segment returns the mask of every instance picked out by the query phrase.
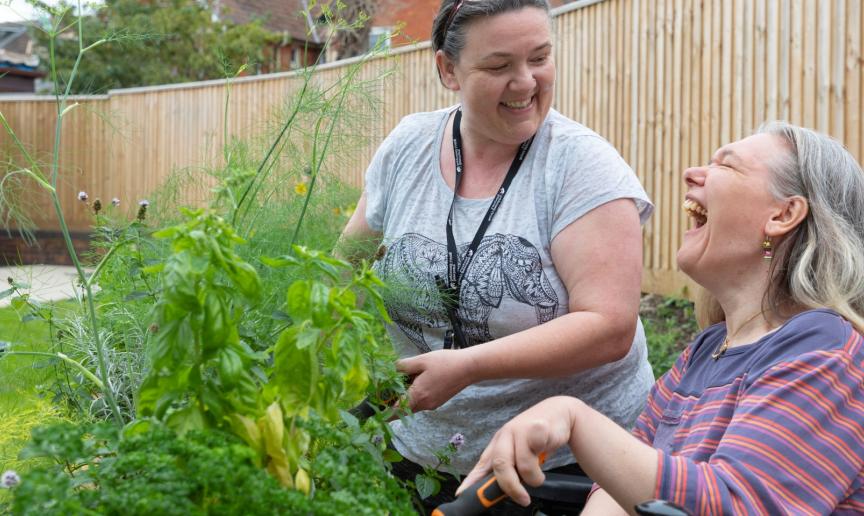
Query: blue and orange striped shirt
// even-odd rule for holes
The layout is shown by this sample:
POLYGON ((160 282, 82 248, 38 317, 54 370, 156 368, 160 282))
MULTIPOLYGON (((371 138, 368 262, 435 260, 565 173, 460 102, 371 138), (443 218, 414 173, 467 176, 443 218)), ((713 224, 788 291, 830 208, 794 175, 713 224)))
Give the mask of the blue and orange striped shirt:
POLYGON ((833 311, 822 309, 803 312, 788 320, 781 328, 751 344, 731 348, 715 362, 710 356, 727 335, 724 323, 709 327, 683 352, 672 369, 657 381, 633 434, 658 450, 659 459, 655 497, 676 503, 696 514, 839 514, 864 512, 864 358, 861 335, 833 311))

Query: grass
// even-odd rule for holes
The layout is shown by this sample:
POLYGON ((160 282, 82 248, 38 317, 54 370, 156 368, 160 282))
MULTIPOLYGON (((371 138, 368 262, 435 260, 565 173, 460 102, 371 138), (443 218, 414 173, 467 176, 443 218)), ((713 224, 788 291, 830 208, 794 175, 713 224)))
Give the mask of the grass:
MULTIPOLYGON (((26 471, 35 463, 31 461, 22 461, 18 459, 18 454, 29 438, 32 427, 60 417, 59 411, 52 402, 39 396, 40 386, 54 377, 55 373, 54 365, 38 358, 21 356, 0 357, 0 471, 15 470, 21 472, 26 471)), ((16 351, 50 351, 49 328, 46 322, 39 320, 22 322, 19 313, 11 307, 0 308, 0 340, 11 343, 16 351)), ((7 500, 8 492, 0 489, 0 508, 7 500)))
MULTIPOLYGON (((24 402, 21 398, 33 395, 33 387, 45 381, 52 373, 51 368, 42 367, 39 362, 30 357, 7 357, 0 361, 0 378, 4 378, 0 385, 0 416, 8 415, 13 410, 21 407, 24 402)), ((37 320, 22 322, 19 313, 12 307, 0 308, 0 340, 9 342, 15 350, 25 351, 49 351, 50 344, 48 324, 43 321, 37 320)))

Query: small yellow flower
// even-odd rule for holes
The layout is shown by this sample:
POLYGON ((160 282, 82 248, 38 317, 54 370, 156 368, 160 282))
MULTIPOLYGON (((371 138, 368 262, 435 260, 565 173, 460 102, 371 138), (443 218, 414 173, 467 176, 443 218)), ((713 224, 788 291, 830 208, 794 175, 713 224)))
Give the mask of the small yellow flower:
POLYGON ((294 188, 295 193, 298 195, 306 195, 308 191, 308 187, 307 187, 306 183, 297 183, 294 188))
POLYGON ((333 215, 338 216, 340 216, 342 213, 340 209, 341 208, 335 207, 332 210, 333 215))

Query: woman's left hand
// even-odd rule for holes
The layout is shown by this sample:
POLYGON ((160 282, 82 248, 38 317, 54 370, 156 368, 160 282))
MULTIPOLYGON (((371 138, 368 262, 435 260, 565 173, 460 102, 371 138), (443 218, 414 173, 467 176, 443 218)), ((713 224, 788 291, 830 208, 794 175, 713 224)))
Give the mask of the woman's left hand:
POLYGON ((517 416, 499 430, 481 455, 476 465, 463 481, 456 494, 480 480, 491 472, 495 474, 499 487, 517 503, 526 507, 530 502, 530 497, 521 482, 537 487, 546 479, 540 467, 540 454, 545 453, 551 454, 559 448, 569 443, 578 407, 581 402, 574 398, 560 396, 547 399, 517 416))
POLYGON ((442 405, 466 387, 474 383, 472 371, 473 359, 462 350, 437 350, 417 356, 396 361, 396 369, 413 379, 408 392, 410 408, 414 411, 433 410, 442 405))

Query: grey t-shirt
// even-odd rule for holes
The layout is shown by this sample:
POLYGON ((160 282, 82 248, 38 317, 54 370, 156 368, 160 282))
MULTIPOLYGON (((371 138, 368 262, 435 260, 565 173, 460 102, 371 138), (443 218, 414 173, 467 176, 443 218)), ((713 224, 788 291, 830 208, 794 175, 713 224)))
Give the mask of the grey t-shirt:
MULTIPOLYGON (((565 227, 594 208, 617 198, 633 198, 644 224, 653 208, 634 173, 607 141, 589 129, 551 110, 489 227, 462 282, 458 314, 471 344, 486 342, 539 325, 568 312, 568 294, 551 259, 551 240, 565 227)), ((442 348, 444 332, 450 327, 435 282, 435 275, 445 278, 446 248, 445 225, 453 194, 441 175, 440 150, 447 119, 453 108, 406 116, 381 145, 366 173, 367 221, 371 228, 382 232, 386 252, 375 268, 392 288, 386 303, 394 323, 387 329, 400 356, 407 357, 442 348)), ((647 360, 644 332, 640 321, 631 350, 623 359, 572 376, 534 380, 514 379, 487 381, 469 386, 438 409, 416 413, 404 421, 392 422, 396 449, 413 462, 434 466, 439 464, 435 456, 458 431, 466 440, 452 461, 451 470, 467 474, 494 433, 512 417, 547 397, 564 394, 578 397, 628 429, 643 408, 654 377, 647 360)), ((472 239, 492 199, 457 199, 454 217, 454 234, 461 256, 472 239)), ((545 462, 548 469, 575 461, 564 447, 545 462)))

